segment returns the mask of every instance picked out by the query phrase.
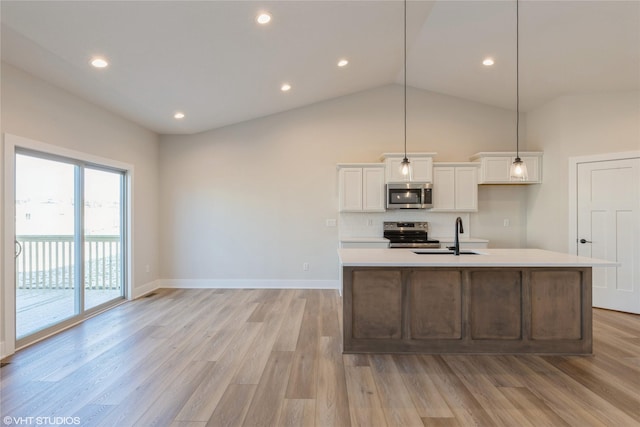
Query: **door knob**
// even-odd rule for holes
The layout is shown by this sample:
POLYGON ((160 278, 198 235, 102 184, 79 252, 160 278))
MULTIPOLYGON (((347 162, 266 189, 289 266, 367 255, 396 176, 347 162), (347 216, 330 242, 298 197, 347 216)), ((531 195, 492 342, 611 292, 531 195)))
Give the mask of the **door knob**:
POLYGON ((583 238, 578 241, 582 244, 588 243, 592 243, 592 241, 589 241, 583 238))

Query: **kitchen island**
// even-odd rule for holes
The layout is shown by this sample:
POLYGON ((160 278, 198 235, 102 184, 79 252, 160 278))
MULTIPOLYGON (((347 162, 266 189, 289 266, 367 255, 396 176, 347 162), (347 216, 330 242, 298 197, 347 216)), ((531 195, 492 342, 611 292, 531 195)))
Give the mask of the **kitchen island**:
POLYGON ((503 354, 592 354, 591 271, 592 266, 616 266, 612 262, 535 249, 480 249, 476 253, 457 256, 440 253, 419 254, 415 252, 434 252, 406 249, 339 249, 343 287, 343 349, 345 353, 414 353, 437 354, 474 353, 503 354))

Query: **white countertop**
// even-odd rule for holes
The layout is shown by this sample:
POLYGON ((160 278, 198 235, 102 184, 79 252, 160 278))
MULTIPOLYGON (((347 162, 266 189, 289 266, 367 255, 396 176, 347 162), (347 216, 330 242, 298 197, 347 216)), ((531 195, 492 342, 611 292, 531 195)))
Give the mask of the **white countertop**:
POLYGON ((568 254, 537 249, 483 249, 473 250, 480 255, 462 255, 458 256, 443 254, 417 255, 410 249, 352 249, 342 248, 338 250, 341 266, 361 266, 374 267, 378 266, 415 267, 553 267, 588 267, 597 266, 602 267, 619 265, 618 263, 597 259, 576 256, 568 254))

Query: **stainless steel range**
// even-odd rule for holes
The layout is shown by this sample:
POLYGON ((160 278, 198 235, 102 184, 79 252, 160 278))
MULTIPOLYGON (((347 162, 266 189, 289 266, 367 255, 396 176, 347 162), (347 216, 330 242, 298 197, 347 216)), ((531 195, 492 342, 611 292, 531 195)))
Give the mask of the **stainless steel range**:
POLYGON ((390 240, 389 248, 440 248, 440 241, 428 238, 428 222, 384 222, 384 228, 383 237, 390 240))

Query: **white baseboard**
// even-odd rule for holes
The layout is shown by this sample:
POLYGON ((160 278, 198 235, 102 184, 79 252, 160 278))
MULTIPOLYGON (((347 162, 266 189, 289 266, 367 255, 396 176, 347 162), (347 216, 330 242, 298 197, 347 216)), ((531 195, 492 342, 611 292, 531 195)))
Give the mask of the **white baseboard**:
POLYGON ((263 280, 259 279, 163 279, 158 281, 158 288, 203 289, 335 289, 340 290, 340 284, 339 280, 287 280, 267 279, 263 280))
POLYGON ((129 299, 133 300, 141 297, 156 290, 161 287, 162 280, 157 280, 138 286, 132 289, 132 294, 129 299))

